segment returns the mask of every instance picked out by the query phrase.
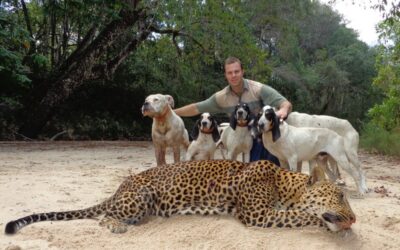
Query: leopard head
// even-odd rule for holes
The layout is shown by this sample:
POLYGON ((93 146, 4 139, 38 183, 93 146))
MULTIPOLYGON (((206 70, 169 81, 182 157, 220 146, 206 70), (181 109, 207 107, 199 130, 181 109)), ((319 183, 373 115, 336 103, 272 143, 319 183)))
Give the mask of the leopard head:
POLYGON ((330 230, 334 232, 349 229, 356 220, 356 216, 352 210, 344 192, 340 187, 329 181, 325 180, 325 176, 312 174, 307 185, 305 192, 300 199, 301 209, 320 218, 330 230))

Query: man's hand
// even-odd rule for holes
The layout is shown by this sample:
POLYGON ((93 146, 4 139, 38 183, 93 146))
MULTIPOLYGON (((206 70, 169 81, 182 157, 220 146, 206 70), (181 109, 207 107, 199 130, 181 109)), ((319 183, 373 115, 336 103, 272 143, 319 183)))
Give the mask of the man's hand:
POLYGON ((280 122, 281 122, 286 119, 288 115, 291 111, 292 107, 292 104, 288 101, 284 101, 280 106, 278 111, 276 111, 276 115, 280 118, 280 122))

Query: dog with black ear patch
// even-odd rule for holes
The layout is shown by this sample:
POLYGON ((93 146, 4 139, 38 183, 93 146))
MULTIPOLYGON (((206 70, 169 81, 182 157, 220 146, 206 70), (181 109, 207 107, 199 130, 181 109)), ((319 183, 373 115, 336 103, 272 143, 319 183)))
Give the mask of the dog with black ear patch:
POLYGON ((254 118, 251 114, 249 106, 245 103, 239 103, 235 108, 230 117, 230 125, 223 130, 220 141, 216 144, 219 145, 221 142, 227 151, 227 159, 236 160, 239 153, 243 153, 243 157, 242 158, 243 162, 250 162, 250 151, 253 145, 252 128, 254 122, 254 118))
POLYGON ((209 113, 203 113, 200 117, 196 122, 193 128, 191 135, 193 139, 187 151, 186 156, 186 161, 195 160, 209 160, 214 159, 214 155, 216 148, 216 143, 220 138, 220 134, 218 129, 218 125, 216 119, 209 113))
POLYGON ((358 159, 354 157, 345 150, 343 137, 330 129, 324 128, 302 127, 295 127, 288 124, 284 121, 280 123, 274 109, 269 106, 264 106, 260 117, 258 121, 259 130, 262 131, 262 138, 264 147, 270 152, 278 158, 282 167, 289 167, 292 172, 297 168, 297 162, 302 161, 308 161, 313 159, 321 153, 325 153, 335 161, 338 165, 352 176, 358 188, 359 194, 364 195, 368 190, 365 181, 365 177, 359 163, 358 159))

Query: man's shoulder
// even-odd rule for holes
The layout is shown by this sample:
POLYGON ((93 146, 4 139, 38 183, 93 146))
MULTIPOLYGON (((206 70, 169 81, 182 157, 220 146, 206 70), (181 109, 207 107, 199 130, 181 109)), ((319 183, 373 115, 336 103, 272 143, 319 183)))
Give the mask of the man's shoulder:
POLYGON ((230 92, 230 87, 229 85, 220 90, 216 92, 215 91, 215 96, 217 97, 229 94, 230 92))
POLYGON ((252 80, 246 79, 247 84, 247 88, 252 92, 257 93, 259 94, 262 90, 265 85, 263 83, 252 80))
POLYGON ((251 87, 260 87, 264 85, 263 83, 256 81, 248 79, 245 79, 247 82, 250 88, 251 87))

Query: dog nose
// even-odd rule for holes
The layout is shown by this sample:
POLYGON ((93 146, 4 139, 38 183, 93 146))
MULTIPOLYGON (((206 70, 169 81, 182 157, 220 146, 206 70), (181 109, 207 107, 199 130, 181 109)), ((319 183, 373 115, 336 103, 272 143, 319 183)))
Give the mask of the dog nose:
POLYGON ((264 123, 259 123, 258 126, 260 130, 263 130, 264 126, 264 123))
POLYGON ((204 121, 201 123, 204 128, 207 124, 208 123, 204 121))
POLYGON ((241 111, 240 109, 238 112, 239 115, 242 115, 243 113, 242 109, 241 111))
POLYGON ((145 101, 142 107, 143 110, 145 110, 149 109, 150 105, 150 103, 146 101, 146 103, 145 101))

